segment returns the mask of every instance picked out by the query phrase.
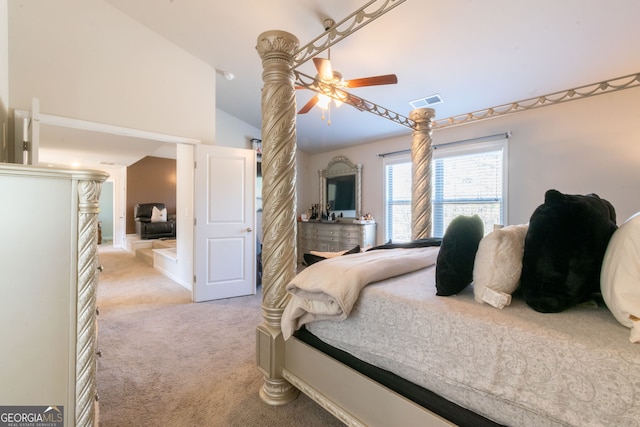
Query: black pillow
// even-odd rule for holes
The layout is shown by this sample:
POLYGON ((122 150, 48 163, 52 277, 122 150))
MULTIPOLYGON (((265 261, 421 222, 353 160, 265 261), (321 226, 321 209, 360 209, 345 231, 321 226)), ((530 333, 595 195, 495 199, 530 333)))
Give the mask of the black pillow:
POLYGON ((451 221, 444 235, 436 263, 436 296, 449 296, 458 293, 473 281, 473 267, 478 246, 484 234, 484 224, 478 215, 471 216, 458 216, 451 221))
POLYGON ((407 242, 397 243, 393 243, 390 241, 382 245, 379 245, 368 249, 367 251, 370 251, 383 249, 406 248, 415 248, 436 246, 440 246, 442 242, 442 238, 432 237, 427 238, 418 239, 407 242))
MULTIPOLYGON (((304 253, 306 254, 303 254, 303 258, 306 265, 309 266, 317 262, 318 262, 328 258, 308 253, 304 253)), ((358 244, 357 246, 349 250, 343 254, 341 255, 345 255, 357 253, 361 252, 361 248, 358 244)))
POLYGON ((361 249, 359 245, 357 245, 357 246, 346 252, 343 255, 353 254, 361 252, 361 249))
POLYGON ((327 258, 320 256, 308 253, 304 253, 303 255, 304 263, 305 265, 309 266, 325 259, 327 258))
POLYGON ((600 274, 605 251, 613 232, 617 229, 615 210, 611 204, 595 194, 581 195, 568 195, 555 190, 548 190, 545 194, 545 202, 534 211, 530 219, 529 227, 525 240, 521 278, 519 289, 528 305, 537 311, 546 313, 559 312, 587 300, 600 291, 600 274))

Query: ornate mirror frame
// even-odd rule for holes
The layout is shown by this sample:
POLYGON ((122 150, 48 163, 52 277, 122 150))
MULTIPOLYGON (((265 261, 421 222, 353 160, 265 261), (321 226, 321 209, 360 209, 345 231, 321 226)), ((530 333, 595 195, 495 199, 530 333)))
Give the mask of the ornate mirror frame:
POLYGON ((355 218, 359 218, 362 214, 362 164, 353 164, 347 157, 341 156, 336 156, 331 160, 326 168, 318 171, 319 173, 319 182, 320 206, 324 209, 327 205, 327 195, 326 190, 327 182, 327 178, 340 176, 355 175, 355 218))

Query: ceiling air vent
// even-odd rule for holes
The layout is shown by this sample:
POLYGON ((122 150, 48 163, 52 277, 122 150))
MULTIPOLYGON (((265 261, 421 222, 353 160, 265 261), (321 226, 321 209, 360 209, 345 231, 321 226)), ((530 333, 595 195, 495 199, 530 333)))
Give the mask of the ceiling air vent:
POLYGON ((436 94, 429 96, 411 101, 409 102, 414 109, 421 108, 425 108, 430 107, 434 105, 439 104, 444 102, 439 94, 436 94))

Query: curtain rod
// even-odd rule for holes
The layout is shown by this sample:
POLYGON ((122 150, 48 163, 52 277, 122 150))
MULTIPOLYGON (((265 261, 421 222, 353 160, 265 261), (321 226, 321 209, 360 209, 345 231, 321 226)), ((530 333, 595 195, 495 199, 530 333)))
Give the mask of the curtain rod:
MULTIPOLYGON (((473 142, 483 142, 505 138, 507 139, 511 137, 511 132, 507 130, 507 132, 479 137, 456 141, 434 145, 433 148, 436 149, 440 147, 473 142)), ((396 151, 378 154, 379 157, 383 157, 391 155, 407 153, 411 152, 411 149, 409 149, 396 151)))

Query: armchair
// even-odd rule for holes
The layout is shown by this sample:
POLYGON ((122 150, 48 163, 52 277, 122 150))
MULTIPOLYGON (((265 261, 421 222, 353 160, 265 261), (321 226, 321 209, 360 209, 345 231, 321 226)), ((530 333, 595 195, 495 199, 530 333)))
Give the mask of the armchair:
POLYGON ((143 204, 137 204, 134 209, 134 215, 136 223, 136 233, 141 239, 172 238, 176 238, 176 224, 174 218, 168 218, 166 214, 166 209, 164 203, 145 203, 143 204), (154 216, 154 206, 157 210, 154 216), (162 212, 164 215, 157 214, 162 212))

